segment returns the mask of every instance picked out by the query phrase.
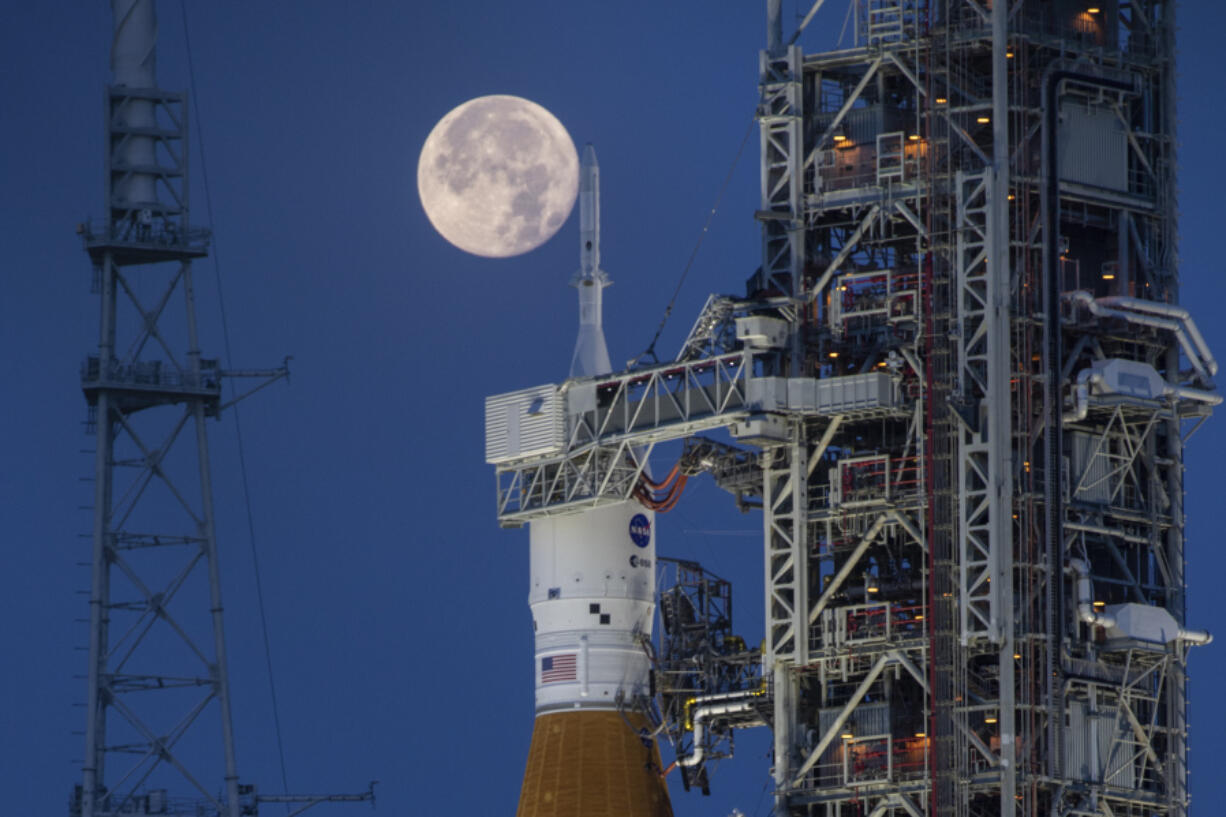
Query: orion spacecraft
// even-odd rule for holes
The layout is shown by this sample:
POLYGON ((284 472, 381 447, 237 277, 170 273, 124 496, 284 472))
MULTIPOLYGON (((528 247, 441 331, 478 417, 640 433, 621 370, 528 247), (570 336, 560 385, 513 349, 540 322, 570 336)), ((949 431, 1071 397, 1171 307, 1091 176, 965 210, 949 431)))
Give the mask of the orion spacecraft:
MULTIPOLYGON (((659 753, 645 719, 631 710, 629 702, 649 696, 650 661, 644 645, 651 639, 655 592, 655 535, 653 511, 631 500, 567 515, 542 519, 530 523, 530 605, 535 635, 535 690, 536 718, 518 811, 520 817, 552 817, 556 815, 671 815, 671 808, 661 771, 659 753)), ((571 281, 578 291, 580 324, 569 377, 595 377, 612 371, 602 325, 602 294, 610 280, 600 266, 599 169, 592 145, 583 152, 580 176, 580 268, 571 281)), ((523 402, 512 402, 498 418, 516 439, 522 440, 523 402)), ((529 396, 525 420, 532 422, 534 402, 549 399, 546 395, 529 396)))

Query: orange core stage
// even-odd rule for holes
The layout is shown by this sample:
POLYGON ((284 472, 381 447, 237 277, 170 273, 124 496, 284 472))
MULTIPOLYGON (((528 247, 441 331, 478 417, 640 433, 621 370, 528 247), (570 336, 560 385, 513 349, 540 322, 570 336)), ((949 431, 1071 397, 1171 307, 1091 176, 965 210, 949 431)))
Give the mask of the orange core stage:
POLYGON ((659 751, 652 739, 646 745, 638 732, 647 724, 640 716, 625 716, 615 711, 580 710, 542 715, 536 718, 518 810, 518 817, 671 817, 672 811, 665 782, 662 777, 659 751))

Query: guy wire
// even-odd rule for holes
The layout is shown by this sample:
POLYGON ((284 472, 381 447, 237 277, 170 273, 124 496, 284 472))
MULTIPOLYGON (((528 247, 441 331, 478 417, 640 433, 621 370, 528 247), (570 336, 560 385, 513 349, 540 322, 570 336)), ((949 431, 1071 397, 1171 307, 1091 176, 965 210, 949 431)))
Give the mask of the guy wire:
MULTIPOLYGON (((263 591, 243 438, 237 399, 232 406, 250 547, 272 708, 283 791, 289 793, 284 749, 263 591)), ((201 163, 201 174, 210 229, 215 226, 209 181, 194 62, 189 33, 186 0, 180 0, 192 103, 201 163)), ((233 364, 230 336, 224 298, 216 236, 214 236, 211 256, 214 268, 223 336, 226 367, 230 368, 233 364)), ((231 395, 236 395, 236 389, 231 382, 231 395)), ((287 803, 287 813, 291 805, 287 803)))

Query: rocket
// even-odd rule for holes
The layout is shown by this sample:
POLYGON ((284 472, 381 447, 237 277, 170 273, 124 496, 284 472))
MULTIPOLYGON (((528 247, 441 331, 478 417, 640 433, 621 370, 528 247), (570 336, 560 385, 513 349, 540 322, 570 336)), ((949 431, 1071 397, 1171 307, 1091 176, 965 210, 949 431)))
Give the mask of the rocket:
MULTIPOLYGON (((517 817, 671 817, 672 811, 656 745, 644 717, 628 707, 635 696, 649 696, 650 663, 641 641, 651 638, 655 592, 655 513, 632 500, 530 523, 530 605, 535 636, 534 672, 536 716, 517 817)), ((599 263, 599 169, 593 147, 587 144, 582 157, 580 180, 580 268, 570 282, 578 291, 580 320, 570 377, 598 376, 612 371, 602 326, 602 290, 611 283, 599 263)))
POLYGON ((571 365, 570 376, 577 377, 606 374, 612 370, 602 325, 602 290, 611 283, 607 275, 600 267, 599 186, 599 169, 593 146, 588 143, 584 150, 581 164, 579 190, 580 216, 580 267, 570 283, 578 289, 580 323, 578 336, 571 365))

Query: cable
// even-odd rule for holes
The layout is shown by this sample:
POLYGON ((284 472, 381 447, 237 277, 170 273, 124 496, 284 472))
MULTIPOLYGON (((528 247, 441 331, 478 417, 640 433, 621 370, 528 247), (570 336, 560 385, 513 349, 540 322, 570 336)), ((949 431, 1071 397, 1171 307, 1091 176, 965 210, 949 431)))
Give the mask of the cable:
POLYGON ((753 129, 756 117, 751 119, 732 164, 712 206, 694 247, 684 267, 675 289, 668 303, 656 332, 646 350, 630 362, 631 366, 649 356, 658 362, 655 352, 655 346, 661 335, 674 307, 683 285, 689 273, 729 184, 753 129))
POLYGON ((667 512, 673 509, 679 500, 690 475, 691 468, 687 465, 687 457, 683 456, 672 468, 662 482, 656 482, 644 473, 639 475, 639 482, 634 492, 635 497, 642 504, 650 509, 660 512, 667 512), (662 491, 664 496, 657 497, 662 491))
POLYGON ((846 33, 848 24, 850 20, 855 4, 849 4, 848 8, 839 37, 836 47, 841 47, 846 33))
MULTIPOLYGON (((239 410, 236 401, 232 408, 234 419, 244 500, 260 621, 267 669, 283 791, 289 792, 285 756, 273 668, 269 635, 258 555, 249 483, 239 410)), ((195 69, 188 28, 186 0, 180 0, 192 105, 194 111, 201 164, 201 174, 210 229, 215 225, 199 105, 195 69)), ((217 244, 215 236, 211 255, 214 268, 223 336, 226 366, 231 369, 233 362, 217 244)), ((235 396, 235 388, 231 382, 231 396, 235 396)))
POLYGON ((662 481, 658 482, 651 479, 645 472, 640 475, 641 484, 645 486, 652 491, 660 491, 669 488, 681 472, 681 460, 674 464, 667 476, 662 481))
POLYGON ((660 512, 667 512, 673 509, 679 500, 688 479, 686 475, 681 475, 669 487, 666 494, 662 497, 657 499, 653 492, 641 485, 636 490, 635 495, 640 503, 653 510, 660 512))
MULTIPOLYGON (((764 785, 754 810, 754 817, 758 817, 761 808, 762 802, 765 797, 768 788, 771 781, 770 781, 769 777, 767 781, 764 785)), ((774 807, 772 803, 770 814, 774 814, 774 807)))

